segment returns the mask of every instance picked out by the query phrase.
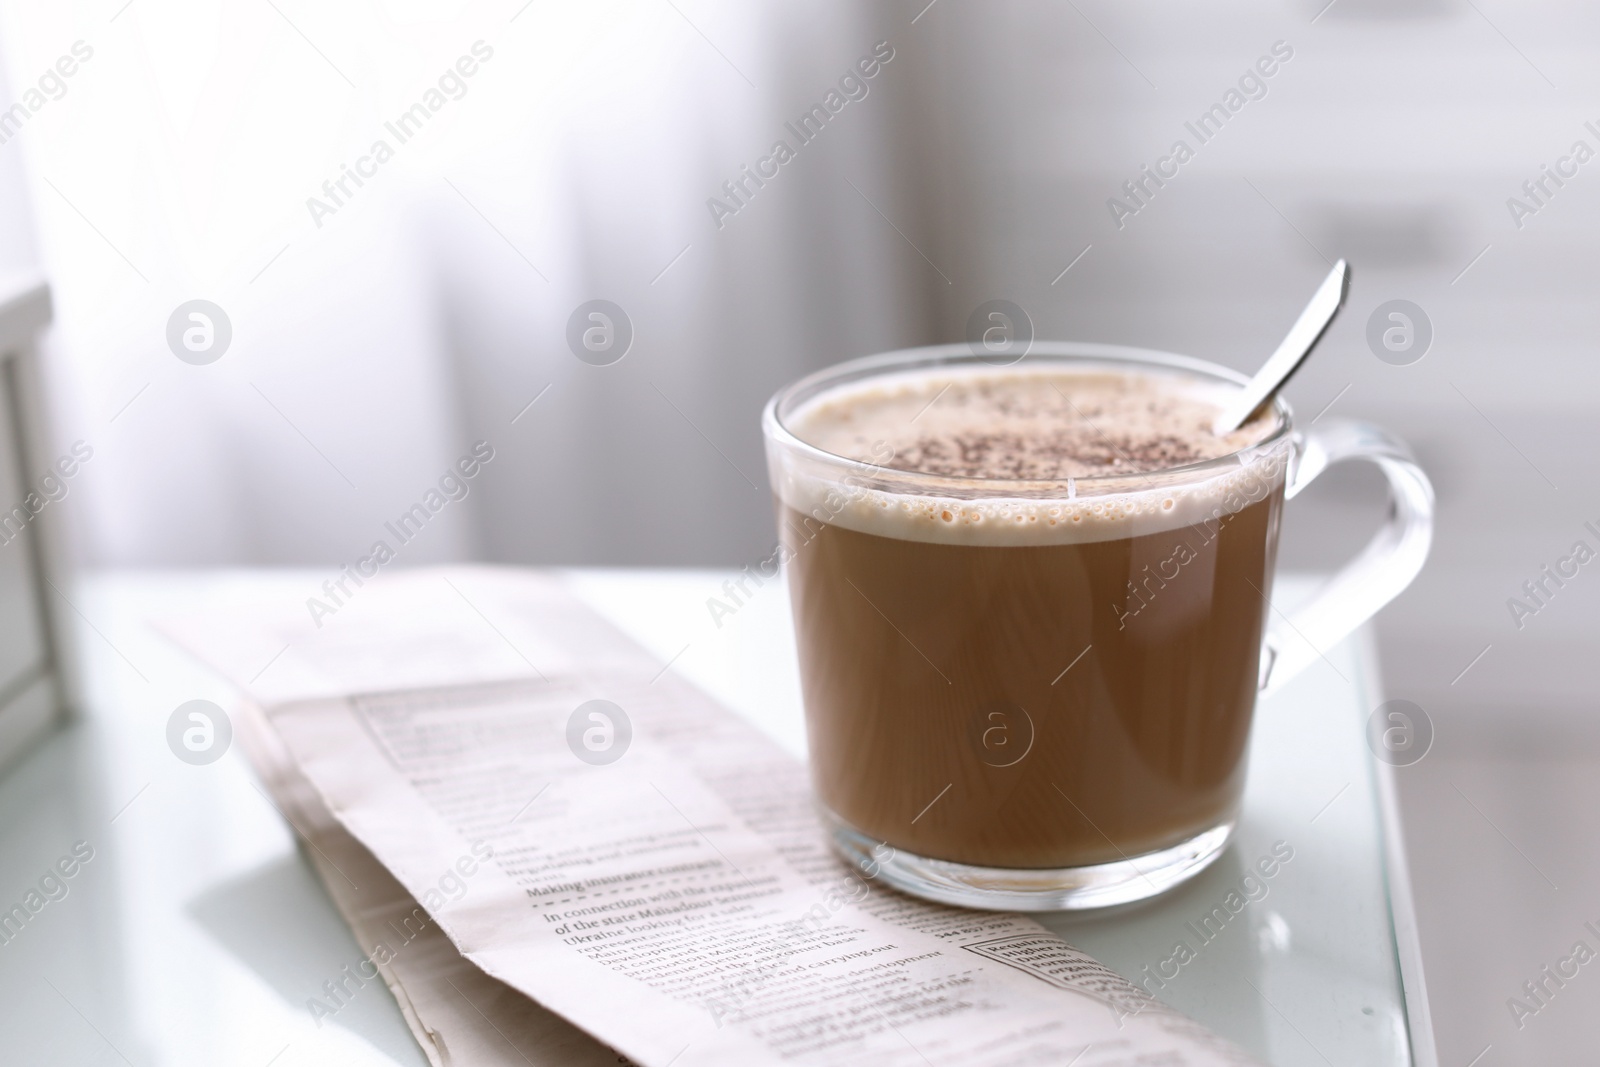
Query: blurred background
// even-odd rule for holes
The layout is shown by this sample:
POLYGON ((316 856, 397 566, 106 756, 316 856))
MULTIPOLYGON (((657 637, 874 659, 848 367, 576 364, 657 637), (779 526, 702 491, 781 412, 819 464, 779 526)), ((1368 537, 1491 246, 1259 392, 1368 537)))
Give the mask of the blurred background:
MULTIPOLYGON (((1386 687, 1434 720, 1435 750, 1399 776, 1442 1063, 1570 1062, 1596 1039, 1600 980, 1577 984, 1521 1030, 1504 1003, 1600 916, 1600 727, 1595 724, 1600 578, 1582 570, 1529 616, 1507 605, 1600 521, 1600 364, 1593 358, 1600 282, 1600 8, 1555 0, 1313 0, 1271 3, 964 2, 749 4, 702 0, 180 4, 135 0, 49 5, 0 0, 0 274, 45 274, 56 312, 41 353, 51 459, 91 448, 55 508, 73 560, 89 568, 352 563, 479 441, 494 449, 484 471, 400 553, 404 565, 463 559, 535 564, 742 564, 768 556, 774 539, 758 425, 759 406, 781 384, 820 365, 895 347, 958 340, 979 303, 1004 298, 1024 308, 1038 336, 1172 349, 1253 371, 1338 256, 1355 268, 1347 309, 1288 392, 1300 415, 1370 417, 1411 442, 1440 493, 1435 550, 1425 573, 1377 622, 1386 687), (579 358, 567 338, 576 311, 594 299, 616 304, 633 337, 624 357, 603 366, 579 358), (168 322, 193 300, 215 304, 229 339, 212 363, 176 359, 168 322), (1395 299, 1413 303, 1422 343, 1397 356, 1368 339, 1395 299), (1232 91, 1240 105, 1203 143, 1187 128, 1232 91), (1162 185, 1142 177, 1182 138, 1195 150, 1162 185), (830 117, 804 144, 790 128, 820 104, 830 117), (869 56, 876 73, 839 86, 869 56), (794 156, 763 165, 781 139, 794 156)), ((1375 474, 1336 470, 1290 510, 1283 557, 1295 569, 1330 569, 1359 546, 1384 506, 1375 474)))

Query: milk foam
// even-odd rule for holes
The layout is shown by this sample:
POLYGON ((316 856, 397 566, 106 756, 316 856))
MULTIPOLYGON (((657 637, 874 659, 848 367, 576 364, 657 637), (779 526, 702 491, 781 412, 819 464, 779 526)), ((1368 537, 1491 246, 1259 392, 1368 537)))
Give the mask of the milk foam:
POLYGON ((842 385, 812 398, 783 421, 805 443, 858 463, 843 478, 798 458, 778 460, 772 473, 780 497, 788 506, 820 522, 883 536, 937 543, 1020 546, 1109 540, 1217 521, 1273 493, 1284 479, 1289 451, 1284 443, 1255 448, 1278 428, 1279 417, 1269 410, 1230 435, 1213 436, 1210 422, 1238 387, 1177 374, 1135 374, 1106 370, 948 368, 877 377, 866 383, 842 385), (1161 474, 1165 469, 1234 456, 1205 475, 1161 474))

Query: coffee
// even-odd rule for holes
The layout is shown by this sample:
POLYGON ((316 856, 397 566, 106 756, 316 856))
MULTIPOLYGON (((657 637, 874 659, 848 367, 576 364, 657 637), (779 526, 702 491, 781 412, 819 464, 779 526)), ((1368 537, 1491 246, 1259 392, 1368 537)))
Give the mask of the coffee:
POLYGON ((877 376, 822 392, 785 417, 787 429, 808 445, 861 462, 846 479, 817 478, 789 469, 778 482, 780 524, 790 571, 814 780, 825 808, 863 835, 917 855, 990 868, 1063 868, 1109 863, 1172 847, 1232 822, 1241 798, 1283 489, 1282 450, 1250 451, 1279 426, 1271 411, 1221 439, 1209 431, 1228 387, 1179 373, 1101 368, 1032 370, 968 367, 877 376), (916 475, 914 489, 895 484, 894 471, 916 475))

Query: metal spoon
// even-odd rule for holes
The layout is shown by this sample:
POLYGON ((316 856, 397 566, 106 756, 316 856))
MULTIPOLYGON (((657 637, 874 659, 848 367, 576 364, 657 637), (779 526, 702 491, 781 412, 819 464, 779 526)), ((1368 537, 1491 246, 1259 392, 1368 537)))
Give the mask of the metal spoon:
POLYGON ((1345 260, 1340 259, 1320 286, 1276 350, 1247 384, 1241 393, 1217 416, 1212 431, 1220 436, 1236 430, 1273 397, 1302 364, 1321 338, 1341 307, 1347 294, 1350 272, 1345 260))

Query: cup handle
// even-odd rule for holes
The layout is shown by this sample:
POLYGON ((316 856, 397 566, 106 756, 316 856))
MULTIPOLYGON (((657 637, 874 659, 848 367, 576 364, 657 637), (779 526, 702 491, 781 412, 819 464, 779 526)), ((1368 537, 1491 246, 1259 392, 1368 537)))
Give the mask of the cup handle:
POLYGON ((1371 424, 1345 420, 1333 420, 1303 433, 1297 462, 1284 496, 1291 500, 1332 464, 1360 458, 1375 463, 1389 481, 1390 507, 1386 520, 1364 549, 1305 604, 1286 616, 1274 608, 1264 643, 1260 689, 1264 695, 1272 693, 1363 624, 1408 586, 1423 566, 1431 544, 1434 503, 1433 487, 1403 442, 1371 424))

